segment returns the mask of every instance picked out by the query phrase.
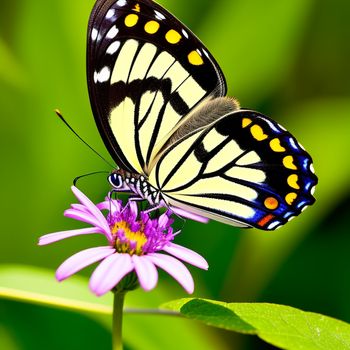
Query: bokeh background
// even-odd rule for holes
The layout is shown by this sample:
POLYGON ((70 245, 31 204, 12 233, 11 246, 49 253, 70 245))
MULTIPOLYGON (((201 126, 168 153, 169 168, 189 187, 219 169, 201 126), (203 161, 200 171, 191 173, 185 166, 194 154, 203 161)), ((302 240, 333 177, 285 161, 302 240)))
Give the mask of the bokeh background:
MULTIPOLYGON (((205 255, 211 266, 208 272, 192 270, 196 283, 195 296, 230 301, 260 301, 285 304, 311 311, 322 313, 350 322, 350 238, 347 219, 349 214, 350 135, 350 27, 348 23, 350 3, 343 0, 296 0, 290 1, 262 0, 161 0, 162 4, 179 18, 199 36, 219 62, 226 76, 230 94, 239 99, 242 106, 258 110, 278 121, 292 132, 312 155, 319 181, 316 193, 317 202, 301 216, 276 232, 245 231, 214 222, 204 225, 188 221, 178 242, 205 255)), ((83 226, 62 217, 63 210, 73 201, 70 186, 76 176, 99 170, 109 170, 107 166, 72 135, 52 112, 59 107, 73 127, 97 150, 108 157, 95 126, 89 104, 85 74, 86 26, 94 0, 18 0, 10 2, 2 2, 0 16, 1 207, 0 274, 15 265, 52 269, 52 281, 55 268, 72 253, 95 244, 98 238, 78 237, 46 247, 36 247, 37 239, 41 234, 83 226)), ((80 313, 4 299, 0 302, 0 348, 5 350, 76 349, 110 349, 110 336, 108 324, 80 313)), ((194 349, 273 349, 253 337, 236 335, 188 321, 166 317, 126 315, 126 349, 194 349)), ((155 306, 172 299, 187 296, 177 283, 161 273, 158 291, 150 293, 136 292, 127 301, 128 305, 155 306)), ((78 186, 99 201, 108 189, 104 174, 82 179, 78 186)), ((26 273, 14 275, 14 283, 26 284, 26 273)), ((92 269, 86 269, 79 275, 88 276, 92 269)), ((64 290, 65 282, 56 287, 64 290)))

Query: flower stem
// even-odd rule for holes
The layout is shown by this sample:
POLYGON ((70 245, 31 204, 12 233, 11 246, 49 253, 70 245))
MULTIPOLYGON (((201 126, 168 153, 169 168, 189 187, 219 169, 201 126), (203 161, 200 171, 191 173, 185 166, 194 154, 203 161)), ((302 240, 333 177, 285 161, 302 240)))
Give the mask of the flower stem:
POLYGON ((115 291, 114 294, 113 318, 112 333, 112 349, 115 350, 122 350, 123 348, 122 337, 122 326, 123 312, 123 308, 125 293, 124 291, 115 291))

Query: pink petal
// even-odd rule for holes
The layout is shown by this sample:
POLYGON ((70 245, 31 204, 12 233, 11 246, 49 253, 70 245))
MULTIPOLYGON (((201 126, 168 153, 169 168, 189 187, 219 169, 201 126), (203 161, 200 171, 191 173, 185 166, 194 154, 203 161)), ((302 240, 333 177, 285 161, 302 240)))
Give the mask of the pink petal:
POLYGON ((173 243, 169 243, 167 246, 163 247, 163 250, 179 259, 199 268, 206 270, 208 269, 208 264, 206 260, 200 255, 194 251, 182 246, 173 243))
POLYGON ((73 192, 76 197, 91 213, 100 223, 101 227, 107 232, 108 232, 109 228, 108 224, 106 220, 106 219, 101 212, 89 198, 84 194, 77 188, 77 187, 73 186, 71 188, 73 192))
POLYGON ((194 282, 192 277, 188 269, 178 260, 170 256, 163 254, 156 253, 152 253, 144 256, 156 265, 164 270, 174 278, 189 294, 192 294, 194 290, 194 282))
POLYGON ((100 210, 107 210, 105 209, 109 210, 110 206, 111 206, 110 201, 106 201, 96 204, 96 207, 100 210))
POLYGON ((111 255, 107 258, 103 260, 95 270, 92 275, 90 279, 89 285, 91 290, 98 296, 100 296, 106 293, 116 286, 124 276, 131 272, 134 268, 131 258, 129 254, 124 254, 116 253, 111 255))
POLYGON ((154 264, 145 256, 141 256, 133 255, 132 260, 134 264, 135 270, 137 274, 141 287, 146 291, 152 290, 156 285, 158 280, 158 273, 156 268, 154 264))
POLYGON ((116 200, 109 200, 100 203, 96 205, 99 210, 108 210, 113 214, 116 212, 120 212, 121 210, 121 204, 116 200))
POLYGON ((204 223, 208 223, 209 221, 209 219, 205 217, 201 216, 197 214, 192 213, 186 210, 176 207, 171 206, 170 208, 173 212, 181 217, 186 218, 199 222, 204 223))
POLYGON ((80 211, 87 213, 90 213, 86 207, 84 205, 80 204, 71 204, 71 209, 77 210, 80 211))
POLYGON ((164 213, 159 217, 158 221, 158 225, 160 229, 161 229, 165 228, 169 221, 169 217, 166 212, 164 213))
POLYGON ((69 258, 62 263, 59 267, 56 272, 56 276, 57 280, 61 281, 65 279, 87 266, 101 260, 114 253, 115 249, 109 246, 104 246, 102 247, 96 247, 87 249, 79 252, 69 258))
POLYGON ((91 228, 86 228, 74 230, 62 231, 44 235, 39 238, 39 242, 38 245, 40 246, 49 244, 63 239, 75 236, 82 235, 98 233, 102 233, 102 231, 95 227, 89 227, 91 228))
POLYGON ((94 226, 98 226, 101 227, 100 222, 89 212, 84 212, 79 210, 73 209, 68 209, 64 211, 64 216, 88 223, 94 226))
POLYGON ((68 209, 64 211, 64 216, 88 223, 101 229, 101 230, 111 242, 112 238, 112 235, 109 227, 106 220, 105 221, 104 225, 101 225, 100 221, 99 221, 89 212, 85 212, 73 209, 68 209))

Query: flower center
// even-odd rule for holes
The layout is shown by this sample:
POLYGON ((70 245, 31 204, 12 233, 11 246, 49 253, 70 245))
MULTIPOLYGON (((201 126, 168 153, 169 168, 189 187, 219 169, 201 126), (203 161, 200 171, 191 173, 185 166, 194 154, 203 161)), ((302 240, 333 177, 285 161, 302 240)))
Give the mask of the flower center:
POLYGON ((140 222, 136 222, 132 227, 128 222, 121 220, 123 221, 115 222, 111 227, 111 231, 115 238, 115 246, 116 250, 120 253, 127 253, 131 255, 135 254, 138 255, 143 255, 144 253, 143 248, 148 239, 145 234, 143 230, 143 226, 140 222))

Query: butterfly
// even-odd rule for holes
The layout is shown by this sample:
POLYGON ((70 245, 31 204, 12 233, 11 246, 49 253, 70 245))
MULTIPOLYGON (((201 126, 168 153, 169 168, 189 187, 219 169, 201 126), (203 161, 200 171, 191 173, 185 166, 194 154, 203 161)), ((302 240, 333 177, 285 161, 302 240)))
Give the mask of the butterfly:
POLYGON ((87 60, 87 75, 90 100, 97 127, 108 150, 118 167, 108 176, 114 190, 135 193, 139 198, 148 200, 151 206, 165 206, 175 208, 239 227, 253 227, 265 230, 276 229, 299 214, 315 201, 313 194, 317 180, 310 156, 292 135, 276 122, 258 112, 240 108, 238 101, 229 97, 225 97, 227 89, 223 73, 213 57, 198 38, 183 24, 160 5, 150 0, 98 0, 93 8, 88 25, 87 60))

